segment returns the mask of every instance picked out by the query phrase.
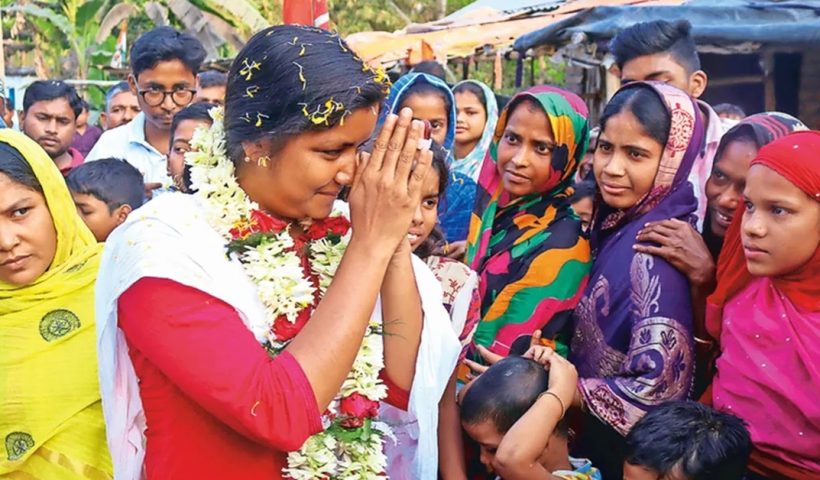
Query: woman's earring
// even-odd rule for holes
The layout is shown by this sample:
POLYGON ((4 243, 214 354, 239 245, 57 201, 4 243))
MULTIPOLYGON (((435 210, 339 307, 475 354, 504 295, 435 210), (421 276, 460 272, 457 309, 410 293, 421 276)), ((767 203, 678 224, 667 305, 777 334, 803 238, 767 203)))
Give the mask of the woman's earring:
POLYGON ((266 168, 268 165, 270 161, 270 157, 266 155, 264 156, 260 156, 257 160, 257 164, 261 167, 266 168))
POLYGON ((250 157, 246 156, 245 156, 243 160, 244 160, 245 163, 249 163, 251 161, 250 157))

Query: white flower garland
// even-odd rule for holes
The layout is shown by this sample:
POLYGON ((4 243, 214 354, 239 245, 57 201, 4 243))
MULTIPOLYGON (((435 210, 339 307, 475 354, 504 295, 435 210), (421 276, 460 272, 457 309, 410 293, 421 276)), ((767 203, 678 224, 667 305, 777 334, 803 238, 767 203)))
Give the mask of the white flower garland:
MULTIPOLYGON (((342 413, 341 402, 357 396, 371 402, 378 402, 386 397, 386 388, 378 377, 384 367, 381 325, 371 322, 350 372, 345 380, 339 393, 323 416, 324 431, 309 438, 299 450, 288 454, 288 466, 282 472, 294 480, 322 479, 363 479, 386 478, 387 461, 383 451, 384 438, 391 435, 387 425, 371 417, 353 419, 363 423, 347 429, 339 423, 346 418, 342 413)), ((314 284, 305 274, 287 227, 278 233, 267 234, 263 240, 232 253, 232 257, 240 262, 249 278, 257 285, 259 297, 266 310, 266 317, 249 319, 249 328, 273 355, 280 353, 291 341, 278 339, 274 331, 275 322, 283 317, 293 324, 306 309, 312 309, 318 301, 314 284)), ((222 108, 213 108, 210 113, 213 119, 211 129, 197 129, 191 141, 192 150, 184 158, 191 168, 192 187, 207 206, 206 213, 210 225, 226 239, 226 249, 235 239, 235 229, 251 223, 252 216, 260 207, 249 199, 236 181, 233 164, 226 153, 222 108)), ((349 240, 349 232, 336 242, 325 238, 306 242, 311 270, 318 280, 319 296, 323 295, 332 280, 349 240)), ((343 215, 335 210, 330 217, 343 215)))

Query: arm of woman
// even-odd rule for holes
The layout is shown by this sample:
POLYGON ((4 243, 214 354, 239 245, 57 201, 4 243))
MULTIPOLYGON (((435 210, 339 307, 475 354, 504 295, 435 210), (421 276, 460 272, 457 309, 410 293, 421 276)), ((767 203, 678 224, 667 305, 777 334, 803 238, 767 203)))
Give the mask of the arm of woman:
POLYGON ((421 336, 423 313, 412 264, 410 244, 407 240, 403 240, 399 248, 390 261, 381 289, 383 324, 384 333, 383 337, 386 374, 397 387, 409 391, 413 382, 421 336))
POLYGON ((705 319, 706 299, 714 290, 716 286, 716 266, 711 254, 701 235, 689 223, 676 219, 670 219, 658 222, 651 222, 638 232, 637 238, 638 242, 648 242, 655 245, 644 245, 636 242, 634 249, 638 252, 659 256, 675 267, 689 279, 696 338, 704 339, 708 338, 705 329, 705 319))
POLYGON ((246 437, 280 451, 296 450, 311 435, 322 430, 320 410, 307 379, 298 362, 287 351, 272 360, 244 324, 237 312, 229 305, 200 291, 166 279, 144 278, 134 284, 120 296, 118 303, 119 325, 125 334, 130 350, 141 354, 187 396, 228 426, 246 437))
POLYGON ((523 356, 549 367, 549 389, 540 396, 533 405, 505 434, 499 445, 492 465, 497 473, 507 480, 552 479, 557 478, 541 464, 539 460, 556 428, 566 413, 564 409, 570 405, 576 389, 577 373, 573 365, 550 348, 536 345, 531 347, 523 356))
POLYGON ((444 480, 466 480, 467 476, 459 411, 456 401, 456 372, 454 372, 450 380, 442 398, 439 403, 439 419, 438 434, 439 456, 439 475, 444 480))

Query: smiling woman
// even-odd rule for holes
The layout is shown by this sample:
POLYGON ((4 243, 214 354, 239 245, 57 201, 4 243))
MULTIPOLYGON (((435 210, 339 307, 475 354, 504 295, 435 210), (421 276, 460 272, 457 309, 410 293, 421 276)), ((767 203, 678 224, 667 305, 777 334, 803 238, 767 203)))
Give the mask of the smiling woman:
POLYGON ((434 478, 437 465, 436 433, 437 405, 458 356, 459 344, 449 325, 435 277, 412 255, 407 235, 431 162, 432 153, 419 145, 423 124, 413 121, 409 109, 387 117, 370 154, 358 156, 358 147, 371 136, 389 83, 386 74, 367 65, 337 36, 312 27, 278 26, 259 31, 238 54, 229 74, 225 110, 211 109, 212 125, 193 133, 185 160, 190 168, 193 194, 168 193, 142 207, 108 239, 98 285, 101 380, 109 438, 117 477, 128 480, 176 477, 265 479, 288 478, 376 478, 387 467, 383 447, 386 430, 377 415, 380 400, 409 410, 419 425, 419 452, 412 478, 434 478), (342 187, 350 187, 349 207, 335 202, 342 187))
POLYGON ((4 391, 0 399, 0 476, 43 478, 112 478, 112 467, 106 444, 99 390, 95 347, 94 287, 101 248, 76 212, 72 199, 57 167, 40 147, 23 134, 5 129, 0 131, 0 346, 0 383, 4 391))

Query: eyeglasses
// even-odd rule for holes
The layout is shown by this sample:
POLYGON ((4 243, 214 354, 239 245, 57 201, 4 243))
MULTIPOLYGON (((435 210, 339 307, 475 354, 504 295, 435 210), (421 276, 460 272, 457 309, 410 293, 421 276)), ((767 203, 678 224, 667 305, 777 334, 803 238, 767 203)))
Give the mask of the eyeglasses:
POLYGON ((139 90, 137 92, 149 106, 156 107, 164 103, 167 96, 170 95, 173 102, 178 106, 186 106, 191 103, 197 91, 193 89, 178 89, 165 91, 163 90, 155 89, 139 90))

